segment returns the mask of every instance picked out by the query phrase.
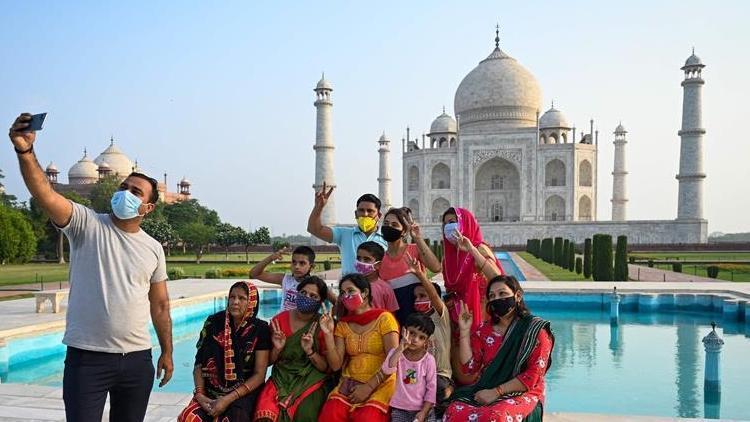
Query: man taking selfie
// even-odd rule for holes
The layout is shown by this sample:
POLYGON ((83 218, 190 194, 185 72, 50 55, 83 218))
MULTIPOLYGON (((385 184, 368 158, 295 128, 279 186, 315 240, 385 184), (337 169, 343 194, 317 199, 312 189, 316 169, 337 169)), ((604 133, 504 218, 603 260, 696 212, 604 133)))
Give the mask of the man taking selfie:
POLYGON ((32 196, 70 240, 70 290, 63 343, 67 345, 63 383, 63 395, 67 421, 101 421, 107 393, 110 397, 110 421, 143 421, 154 380, 154 368, 151 356, 151 339, 148 329, 149 313, 157 334, 161 350, 156 372, 162 386, 168 382, 173 373, 171 324, 165 259, 162 245, 139 228, 143 217, 154 210, 158 195, 156 180, 139 173, 132 173, 122 182, 112 198, 112 214, 98 214, 92 210, 68 200, 53 189, 37 160, 34 151, 36 132, 31 130, 32 115, 24 113, 17 118, 9 130, 9 136, 18 158, 23 179, 32 196))

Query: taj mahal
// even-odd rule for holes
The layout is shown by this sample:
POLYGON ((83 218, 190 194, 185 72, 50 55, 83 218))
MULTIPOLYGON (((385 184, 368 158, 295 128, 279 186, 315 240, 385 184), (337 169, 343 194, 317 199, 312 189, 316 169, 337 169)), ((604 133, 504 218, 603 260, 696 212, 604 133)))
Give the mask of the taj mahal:
MULTIPOLYGON (((703 136, 701 100, 703 62, 693 53, 684 64, 682 128, 676 133, 681 138, 679 173, 676 177, 679 188, 678 208, 675 220, 627 220, 627 131, 621 122, 613 131, 615 150, 611 220, 603 219, 597 209, 599 133, 591 119, 589 127, 577 133, 561 111, 552 106, 542 114, 542 89, 533 74, 500 48, 499 34, 496 30, 495 49, 462 79, 455 93, 454 105, 455 118, 444 111, 431 122, 430 132, 412 140, 409 128, 401 142, 403 174, 403 205, 409 207, 429 238, 439 238, 441 231, 441 215, 450 205, 470 209, 482 224, 485 239, 492 245, 522 245, 527 239, 562 236, 581 242, 596 233, 627 235, 632 244, 691 244, 707 242, 707 222, 703 217, 703 136)), ((334 186, 333 161, 334 146, 331 128, 332 86, 324 76, 316 86, 317 129, 316 134, 316 190, 325 182, 334 186)), ((390 141, 384 133, 379 140, 379 193, 384 209, 391 208, 390 141)), ((336 223, 333 207, 329 206, 323 218, 325 224, 336 223)))

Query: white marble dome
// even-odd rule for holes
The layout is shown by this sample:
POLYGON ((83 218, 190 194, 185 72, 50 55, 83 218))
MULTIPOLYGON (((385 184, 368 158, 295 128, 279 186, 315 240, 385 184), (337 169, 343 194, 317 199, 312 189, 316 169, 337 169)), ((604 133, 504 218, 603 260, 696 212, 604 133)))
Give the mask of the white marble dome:
POLYGON ((525 68, 513 58, 504 53, 498 46, 491 54, 464 77, 456 91, 454 102, 454 108, 456 115, 460 116, 462 128, 475 122, 488 121, 498 121, 517 126, 536 126, 536 114, 540 107, 542 94, 541 89, 535 77, 525 68))
POLYGON ((317 84, 315 89, 317 90, 322 89, 333 90, 332 86, 329 81, 325 79, 324 74, 317 84))
POLYGON ((702 66, 702 63, 700 58, 693 53, 685 62, 685 66, 702 66))
POLYGON ((95 183, 98 179, 98 167, 96 163, 89 158, 86 152, 84 152, 84 156, 68 170, 68 179, 70 184, 86 184, 95 183))
POLYGON ((563 113, 557 109, 553 105, 550 109, 545 112, 540 118, 540 129, 551 128, 569 128, 571 127, 563 113))
POLYGON ((56 165, 52 162, 50 162, 48 166, 46 168, 46 172, 51 173, 59 173, 59 171, 56 165))
POLYGON ((124 177, 130 174, 133 170, 134 164, 118 147, 114 145, 114 141, 112 138, 111 141, 110 146, 101 153, 94 161, 98 166, 105 162, 108 164, 111 169, 113 174, 117 174, 124 177))
POLYGON ((436 118, 432 123, 430 129, 430 133, 457 133, 457 123, 455 119, 444 111, 443 113, 436 118))

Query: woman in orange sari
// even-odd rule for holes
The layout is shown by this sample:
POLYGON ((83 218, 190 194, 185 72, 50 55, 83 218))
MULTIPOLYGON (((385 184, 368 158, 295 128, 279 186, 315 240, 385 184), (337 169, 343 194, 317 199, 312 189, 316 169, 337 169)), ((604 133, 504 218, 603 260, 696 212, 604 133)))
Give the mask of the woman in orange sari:
POLYGON ((347 421, 372 422, 389 421, 389 403, 395 389, 395 375, 385 376, 380 369, 388 353, 399 344, 398 325, 394 316, 389 312, 371 307, 370 283, 361 275, 354 273, 343 277, 339 283, 340 299, 347 311, 335 327, 331 310, 324 313, 320 320, 320 326, 325 335, 326 355, 330 368, 335 371, 341 369, 342 375, 340 382, 330 395, 323 407, 319 417, 319 421, 347 421))

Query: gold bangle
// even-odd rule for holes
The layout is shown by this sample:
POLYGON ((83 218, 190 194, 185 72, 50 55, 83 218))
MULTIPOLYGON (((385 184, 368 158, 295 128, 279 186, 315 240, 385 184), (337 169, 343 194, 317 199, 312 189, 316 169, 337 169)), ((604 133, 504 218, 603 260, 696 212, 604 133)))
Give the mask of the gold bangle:
POLYGON ((498 395, 498 398, 503 396, 504 394, 504 392, 501 386, 497 386, 495 389, 498 395))

